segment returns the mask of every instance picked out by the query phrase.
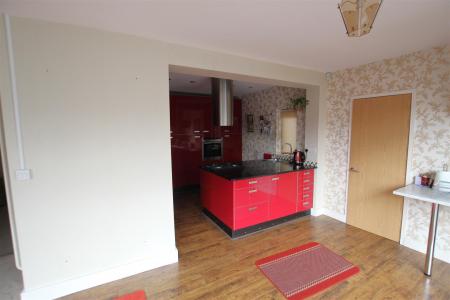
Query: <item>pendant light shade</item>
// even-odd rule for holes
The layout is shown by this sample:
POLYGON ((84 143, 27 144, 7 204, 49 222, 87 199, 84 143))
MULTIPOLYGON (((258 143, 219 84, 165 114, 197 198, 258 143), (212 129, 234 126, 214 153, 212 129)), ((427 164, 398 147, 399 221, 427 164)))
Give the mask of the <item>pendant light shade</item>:
POLYGON ((376 16, 383 0, 342 0, 338 7, 340 11, 349 37, 359 37, 364 35, 370 32, 376 16))

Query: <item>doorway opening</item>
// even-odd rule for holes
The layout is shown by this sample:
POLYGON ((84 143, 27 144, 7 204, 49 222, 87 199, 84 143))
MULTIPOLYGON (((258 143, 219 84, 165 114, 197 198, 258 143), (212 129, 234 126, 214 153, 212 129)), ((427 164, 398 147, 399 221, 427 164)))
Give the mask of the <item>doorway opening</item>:
MULTIPOLYGON (((206 166, 238 168, 242 162, 254 160, 263 160, 266 153, 275 154, 287 154, 296 149, 304 149, 306 142, 306 110, 299 111, 292 107, 292 99, 306 96, 308 87, 290 85, 276 81, 232 75, 212 74, 216 78, 232 79, 233 104, 232 113, 232 124, 225 126, 218 125, 213 97, 211 73, 205 71, 176 67, 169 70, 170 106, 170 130, 175 228, 177 248, 189 243, 191 231, 194 227, 198 230, 206 225, 216 227, 210 222, 206 221, 202 211, 208 206, 202 202, 200 189, 201 169, 206 166), (283 144, 291 144, 291 147, 282 147, 283 144)), ((314 100, 313 104, 318 106, 318 102, 314 100)), ((314 130, 309 133, 314 136, 314 130)), ((315 140, 310 145, 315 145, 315 140)), ((283 156, 291 158, 290 155, 283 156)))
MULTIPOLYGON (((11 224, 10 213, 11 208, 9 204, 6 186, 7 181, 5 168, 1 159, 0 162, 0 276, 2 279, 0 282, 0 299, 13 299, 11 295, 20 295, 23 289, 23 284, 22 273, 17 267, 16 259, 14 251, 14 245, 12 231, 13 224, 11 224)), ((3 145, 3 140, 1 142, 3 145)))
POLYGON ((5 181, 3 171, 3 167, 0 161, 0 257, 13 254, 13 245, 11 232, 11 228, 8 210, 8 205, 6 197, 5 185, 5 181))

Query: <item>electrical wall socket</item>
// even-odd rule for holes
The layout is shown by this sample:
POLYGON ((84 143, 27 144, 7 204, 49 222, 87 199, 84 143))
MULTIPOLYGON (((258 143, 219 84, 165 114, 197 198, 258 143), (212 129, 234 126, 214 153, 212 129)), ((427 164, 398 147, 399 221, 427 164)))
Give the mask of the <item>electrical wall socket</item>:
POLYGON ((18 169, 20 170, 16 170, 15 174, 16 176, 16 180, 20 181, 24 181, 31 180, 31 170, 29 169, 18 169))

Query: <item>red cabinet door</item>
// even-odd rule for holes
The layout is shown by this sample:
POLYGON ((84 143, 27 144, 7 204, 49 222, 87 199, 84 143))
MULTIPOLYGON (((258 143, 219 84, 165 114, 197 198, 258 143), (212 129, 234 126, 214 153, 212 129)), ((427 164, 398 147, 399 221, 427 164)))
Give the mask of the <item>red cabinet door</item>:
POLYGON ((270 197, 270 201, 269 212, 270 219, 275 219, 279 218, 295 213, 297 208, 297 172, 292 172, 290 173, 282 174, 275 176, 273 176, 271 180, 272 190, 270 197))
POLYGON ((202 139, 201 135, 172 135, 172 167, 173 187, 177 188, 186 186, 199 184, 200 176, 200 167, 202 160, 201 153, 202 139))
POLYGON ((238 190, 234 190, 234 206, 236 207, 247 206, 263 202, 268 202, 270 197, 270 186, 256 186, 246 189, 248 188, 238 190))
POLYGON ((223 137, 223 160, 226 162, 238 162, 242 161, 242 137, 241 135, 231 134, 224 134, 223 137))
POLYGON ((268 202, 261 202, 259 203, 235 208, 235 215, 234 230, 243 228, 262 223, 268 220, 268 202))
POLYGON ((173 134, 202 135, 210 135, 212 130, 212 104, 211 97, 207 96, 195 96, 175 95, 171 95, 170 100, 170 105, 171 129, 173 134))

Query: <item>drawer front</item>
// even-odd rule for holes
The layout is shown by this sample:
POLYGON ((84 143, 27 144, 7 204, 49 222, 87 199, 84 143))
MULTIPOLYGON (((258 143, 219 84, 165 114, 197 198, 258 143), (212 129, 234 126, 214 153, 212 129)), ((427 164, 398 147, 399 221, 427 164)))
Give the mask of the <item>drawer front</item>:
POLYGON ((266 202, 257 204, 235 208, 235 217, 234 230, 258 224, 267 221, 269 216, 268 203, 266 202))
POLYGON ((301 180, 301 184, 306 185, 304 186, 308 185, 312 185, 314 182, 314 176, 310 176, 312 177, 303 177, 302 182, 301 180))
POLYGON ((298 195, 298 211, 301 211, 311 209, 313 206, 313 191, 312 190, 310 191, 304 192, 302 193, 301 191, 298 195))
POLYGON ((305 170, 298 172, 298 180, 299 184, 312 184, 314 181, 314 170, 312 169, 310 170, 305 170))
POLYGON ((238 180, 234 180, 233 184, 233 188, 235 189, 252 188, 259 186, 264 185, 270 182, 271 178, 270 176, 263 176, 265 177, 247 178, 249 179, 238 180))
POLYGON ((312 170, 306 170, 302 171, 303 175, 303 177, 314 177, 314 169, 310 169, 312 170))
POLYGON ((312 198, 308 200, 307 199, 299 200, 299 209, 297 210, 301 211, 308 210, 312 208, 313 206, 313 202, 312 198))
POLYGON ((309 192, 300 193, 299 196, 299 201, 300 199, 307 200, 312 200, 313 198, 313 191, 311 191, 309 192))
POLYGON ((254 187, 239 189, 234 190, 234 206, 237 207, 246 206, 263 202, 267 202, 270 196, 270 192, 269 187, 263 186, 255 186, 254 187))
POLYGON ((308 185, 302 184, 304 185, 299 185, 299 193, 304 193, 313 192, 314 188, 314 185, 312 184, 306 184, 308 185))

